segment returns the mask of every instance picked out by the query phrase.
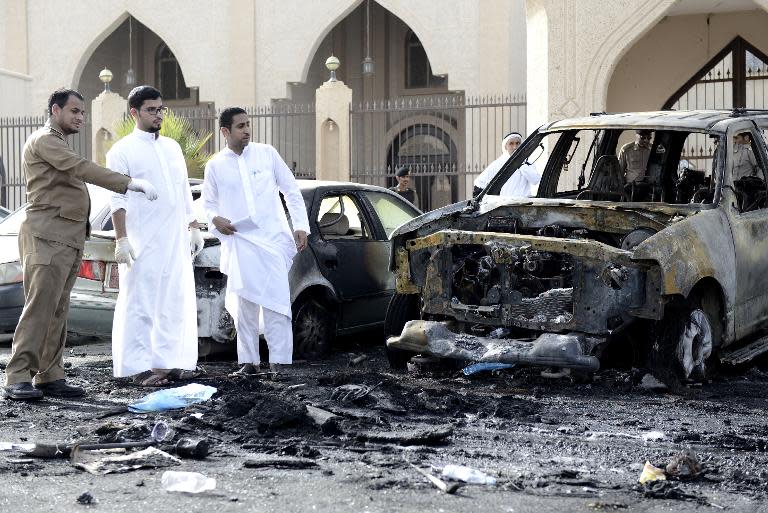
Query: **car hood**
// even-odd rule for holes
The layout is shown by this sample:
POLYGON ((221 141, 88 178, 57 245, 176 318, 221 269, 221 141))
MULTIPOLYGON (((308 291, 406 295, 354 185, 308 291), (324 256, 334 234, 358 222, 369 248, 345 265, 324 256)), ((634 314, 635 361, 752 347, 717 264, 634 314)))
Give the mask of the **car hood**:
POLYGON ((581 200, 537 198, 513 199, 494 196, 485 196, 476 211, 472 207, 471 202, 461 202, 431 211, 402 225, 393 232, 392 238, 414 231, 432 222, 453 216, 457 218, 464 215, 472 217, 491 213, 495 211, 509 211, 518 208, 547 210, 552 209, 562 209, 588 211, 599 211, 616 215, 631 215, 644 218, 656 224, 660 228, 685 218, 702 210, 714 208, 714 205, 693 204, 689 205, 677 205, 662 203, 639 203, 590 201, 581 200))
POLYGON ((18 237, 15 235, 2 235, 0 238, 0 264, 18 261, 20 261, 18 245, 18 237))

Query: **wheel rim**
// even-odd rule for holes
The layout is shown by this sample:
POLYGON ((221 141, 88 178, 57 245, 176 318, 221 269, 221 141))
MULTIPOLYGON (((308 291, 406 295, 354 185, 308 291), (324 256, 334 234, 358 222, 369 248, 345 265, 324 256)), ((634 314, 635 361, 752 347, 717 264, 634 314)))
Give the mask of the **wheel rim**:
POLYGON ((308 303, 303 305, 298 314, 295 323, 295 343, 297 344, 298 354, 307 357, 315 357, 322 355, 328 344, 328 328, 327 313, 321 308, 312 303, 308 303))
POLYGON ((683 324, 676 350, 676 357, 683 371, 684 377, 688 378, 693 375, 703 377, 705 373, 705 362, 712 353, 713 342, 712 327, 708 317, 701 308, 692 310, 683 324))

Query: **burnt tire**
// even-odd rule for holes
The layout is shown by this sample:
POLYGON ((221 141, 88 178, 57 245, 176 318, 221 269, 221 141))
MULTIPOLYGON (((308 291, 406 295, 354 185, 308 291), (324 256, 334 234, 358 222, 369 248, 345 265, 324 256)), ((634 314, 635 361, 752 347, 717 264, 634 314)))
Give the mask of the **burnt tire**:
POLYGON ((681 380, 704 381, 707 377, 709 368, 715 360, 714 356, 719 345, 722 334, 722 323, 718 301, 710 295, 700 296, 694 295, 686 300, 675 300, 666 306, 664 318, 656 326, 654 343, 651 354, 650 363, 651 370, 659 379, 672 386, 679 384, 681 380))
MULTIPOLYGON (((396 293, 392 297, 389 303, 385 317, 384 328, 385 342, 391 336, 397 336, 401 334, 404 326, 409 321, 419 318, 419 295, 405 295, 396 293)), ((386 347, 387 356, 390 368, 395 369, 402 370, 406 369, 408 361, 417 353, 408 351, 386 347)))
POLYGON ((295 359, 318 360, 324 358, 330 352, 335 335, 335 315, 314 298, 300 298, 293 306, 293 317, 292 321, 293 331, 293 354, 295 359))

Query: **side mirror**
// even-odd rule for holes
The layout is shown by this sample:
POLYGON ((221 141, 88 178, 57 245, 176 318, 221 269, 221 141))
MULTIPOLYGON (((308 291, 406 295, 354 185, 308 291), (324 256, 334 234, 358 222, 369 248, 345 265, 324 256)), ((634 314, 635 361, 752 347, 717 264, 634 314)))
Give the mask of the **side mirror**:
POLYGON ((526 161, 527 164, 532 164, 536 162, 544 153, 545 149, 543 143, 539 143, 538 147, 533 152, 526 161))

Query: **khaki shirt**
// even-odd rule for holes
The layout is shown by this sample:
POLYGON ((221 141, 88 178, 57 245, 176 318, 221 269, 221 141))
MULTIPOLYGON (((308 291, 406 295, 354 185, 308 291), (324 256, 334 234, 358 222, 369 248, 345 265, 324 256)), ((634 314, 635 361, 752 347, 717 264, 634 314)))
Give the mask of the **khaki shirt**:
POLYGON ((618 158, 625 175, 625 181, 629 183, 645 176, 647 165, 651 151, 651 149, 640 147, 636 142, 631 142, 624 145, 619 151, 618 158))
POLYGON ((24 145, 22 162, 27 184, 27 199, 29 203, 26 218, 22 225, 26 232, 37 237, 57 242, 79 249, 83 248, 85 239, 90 233, 89 215, 90 211, 90 197, 84 182, 103 187, 116 192, 126 192, 130 177, 109 170, 81 157, 68 147, 65 137, 55 124, 50 121, 45 126, 31 134, 24 145))
POLYGON ((749 146, 741 144, 734 144, 732 177, 734 181, 746 176, 756 176, 758 168, 756 160, 751 148, 749 146))

